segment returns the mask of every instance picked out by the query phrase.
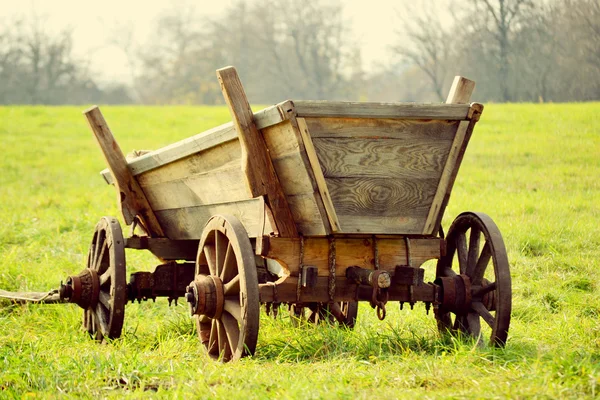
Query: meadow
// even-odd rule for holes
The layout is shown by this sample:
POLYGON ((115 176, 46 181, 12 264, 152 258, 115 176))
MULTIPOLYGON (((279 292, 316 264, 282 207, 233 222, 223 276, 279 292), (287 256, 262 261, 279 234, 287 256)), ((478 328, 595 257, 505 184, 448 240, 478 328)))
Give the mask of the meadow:
MULTIPOLYGON (((426 315, 423 304, 412 310, 389 303, 387 320, 380 322, 367 304, 361 304, 356 329, 348 330, 330 326, 294 326, 283 310, 276 321, 263 313, 256 355, 236 363, 223 364, 209 360, 197 337, 185 302, 169 307, 165 299, 127 306, 123 337, 105 345, 95 344, 81 328, 82 311, 75 305, 16 305, 0 300, 0 398, 305 398, 375 399, 383 398, 592 398, 600 396, 600 194, 600 103, 578 104, 487 104, 467 151, 443 222, 446 229, 460 211, 481 211, 490 215, 500 227, 507 247, 513 282, 513 312, 508 344, 504 349, 481 347, 468 340, 439 337, 433 315, 426 315)), ((116 194, 98 174, 106 165, 81 112, 84 107, 0 107, 0 289, 15 291, 44 291, 56 288, 65 277, 84 269, 85 256, 95 224, 104 215, 119 216, 116 194)), ((158 148, 230 120, 225 107, 100 107, 124 152, 158 148)), ((149 270, 157 263, 147 253, 128 251, 128 271, 149 270)), ((431 278, 432 264, 426 272, 431 278)))

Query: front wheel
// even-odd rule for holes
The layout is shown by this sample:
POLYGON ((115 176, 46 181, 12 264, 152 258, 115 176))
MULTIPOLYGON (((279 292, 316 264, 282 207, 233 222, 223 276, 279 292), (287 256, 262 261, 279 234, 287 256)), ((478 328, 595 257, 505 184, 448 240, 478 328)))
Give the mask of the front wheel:
POLYGON ((253 250, 245 228, 235 217, 218 215, 212 217, 205 226, 200 242, 197 256, 195 280, 188 286, 186 297, 191 306, 196 322, 199 337, 212 358, 224 361, 233 361, 254 353, 258 336, 260 307, 256 264, 253 250))

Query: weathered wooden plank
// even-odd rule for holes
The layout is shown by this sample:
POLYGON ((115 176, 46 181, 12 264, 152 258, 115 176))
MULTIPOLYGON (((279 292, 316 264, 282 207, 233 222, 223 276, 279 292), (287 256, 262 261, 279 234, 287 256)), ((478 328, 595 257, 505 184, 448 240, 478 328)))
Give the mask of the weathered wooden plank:
POLYGON ((467 119, 469 109, 469 105, 447 104, 400 103, 377 103, 353 102, 310 101, 294 101, 297 117, 337 117, 360 118, 383 118, 416 119, 461 120, 467 119))
POLYGON ((315 181, 300 132, 295 123, 295 119, 291 118, 288 122, 283 123, 261 130, 267 144, 271 158, 285 194, 299 231, 306 235, 313 231, 312 235, 326 235, 331 233, 325 209, 315 181))
POLYGON ((245 173, 250 191, 254 197, 264 195, 275 219, 279 233, 285 237, 297 237, 298 235, 293 217, 271 160, 264 140, 254 122, 253 116, 241 82, 235 68, 228 67, 217 70, 217 76, 219 80, 224 98, 229 108, 242 148, 242 169, 245 173))
POLYGON ((164 236, 163 230, 147 200, 145 195, 129 168, 126 159, 121 150, 98 107, 95 106, 83 112, 99 145, 113 177, 114 177, 118 196, 118 203, 126 223, 131 224, 137 217, 148 234, 153 237, 158 236, 164 236))
POLYGON ((418 214, 422 212, 426 213, 435 193, 436 186, 434 181, 426 179, 414 180, 394 180, 386 178, 372 177, 365 178, 361 177, 348 177, 346 178, 327 178, 327 183, 332 200, 336 210, 340 214, 375 216, 386 216, 390 217, 402 215, 407 212, 411 215, 418 214))
MULTIPOLYGON (((137 175, 205 150, 222 143, 237 139, 237 134, 232 122, 230 122, 219 126, 156 150, 130 161, 129 166, 134 176, 137 175)), ((280 108, 284 103, 276 106, 272 106, 260 111, 254 113, 254 119, 258 129, 262 129, 266 127, 280 123, 288 118, 287 114, 283 112, 280 108)), ((113 182, 108 170, 103 170, 102 174, 109 184, 113 182)))
POLYGON ((404 140, 394 139, 330 138, 314 138, 313 142, 325 178, 338 178, 351 176, 374 177, 384 177, 398 180, 439 179, 447 158, 452 141, 444 139, 437 140, 427 139, 404 140))
POLYGON ((296 120, 301 134, 308 159, 310 163, 310 167, 313 173, 314 179, 321 197, 331 228, 332 232, 339 232, 341 228, 336 212, 335 208, 332 202, 328 187, 320 164, 316 150, 309 131, 305 121, 303 118, 297 118, 296 120))
POLYGON ((461 76, 455 76, 445 104, 465 104, 469 103, 472 94, 475 88, 475 82, 461 76))
POLYGON ((210 148, 194 155, 190 156, 184 158, 162 166, 162 167, 145 172, 136 176, 138 181, 142 187, 149 185, 181 179, 189 177, 193 175, 207 173, 214 170, 226 168, 233 168, 234 164, 240 171, 240 148, 238 138, 210 148))
POLYGON ((452 140, 459 121, 429 120, 385 119, 357 118, 346 118, 315 117, 304 119, 313 139, 318 138, 361 138, 378 139, 419 140, 452 140))
MULTIPOLYGON (((428 213, 422 234, 435 234, 439 229, 443 215, 451 193, 461 163, 473 130, 475 123, 479 120, 479 116, 484 108, 479 104, 478 107, 471 110, 471 121, 461 121, 456 132, 445 166, 437 186, 437 190, 428 213)), ((469 101, 475 86, 474 82, 462 77, 456 76, 447 99, 448 102, 454 102, 465 103, 469 101)))
MULTIPOLYGON (((345 277, 346 268, 353 266, 371 269, 375 268, 373 242, 373 237, 368 238, 336 238, 336 276, 345 277)), ((277 260, 283 267, 286 275, 298 276, 300 262, 300 239, 282 238, 270 238, 266 257, 277 260)), ((393 238, 376 238, 379 258, 379 268, 393 273, 397 265, 407 265, 406 245, 403 236, 393 238)), ((304 238, 304 255, 303 264, 318 267, 318 276, 329 276, 329 243, 328 238, 304 238)), ((441 253, 441 240, 437 238, 410 238, 410 250, 412 266, 418 267, 427 260, 439 258, 441 253)))
POLYGON ((154 211, 198 206, 247 200, 251 198, 245 184, 245 177, 237 163, 227 168, 219 169, 171 181, 142 186, 154 211))
POLYGON ((125 239, 125 247, 133 249, 144 249, 148 250, 158 257, 164 260, 180 260, 195 261, 198 250, 199 240, 172 240, 164 238, 130 237, 125 239))
POLYGON ((227 214, 235 216, 241 221, 250 237, 255 237, 262 233, 262 222, 266 221, 265 231, 272 230, 267 219, 263 219, 262 215, 264 211, 262 202, 260 198, 255 198, 246 201, 217 204, 176 209, 162 210, 156 212, 157 217, 163 226, 165 233, 168 238, 176 240, 183 239, 200 239, 204 227, 209 218, 218 214, 227 214))
POLYGON ((314 200, 314 193, 311 192, 294 195, 288 195, 287 199, 299 232, 303 235, 310 236, 323 236, 329 234, 323 222, 323 217, 314 200))

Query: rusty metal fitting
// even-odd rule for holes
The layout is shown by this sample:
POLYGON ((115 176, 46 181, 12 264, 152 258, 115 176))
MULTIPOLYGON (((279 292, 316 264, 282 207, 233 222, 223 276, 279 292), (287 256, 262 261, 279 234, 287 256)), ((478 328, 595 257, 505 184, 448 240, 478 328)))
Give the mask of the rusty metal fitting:
POLYGON ((98 275, 96 271, 87 267, 77 275, 67 277, 65 284, 61 284, 59 291, 60 299, 70 301, 68 302, 78 304, 82 309, 94 308, 98 302, 99 298, 100 284, 98 275))
POLYGON ((223 312, 224 302, 224 286, 221 280, 215 276, 205 276, 199 275, 186 289, 186 300, 190 305, 191 315, 205 315, 211 318, 219 318, 223 312))
POLYGON ((459 314, 462 314, 468 312, 470 308, 472 300, 471 291, 471 283, 470 278, 466 275, 458 275, 451 277, 445 277, 437 278, 434 283, 441 287, 441 307, 446 310, 459 314))

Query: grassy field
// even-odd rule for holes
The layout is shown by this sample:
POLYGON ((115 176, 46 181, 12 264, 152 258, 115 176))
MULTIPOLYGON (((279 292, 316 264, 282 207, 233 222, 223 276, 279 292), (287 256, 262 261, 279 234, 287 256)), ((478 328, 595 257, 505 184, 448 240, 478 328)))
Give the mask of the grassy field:
MULTIPOLYGON (((127 395, 136 398, 396 398, 592 398, 600 395, 600 247, 600 104, 487 105, 466 155, 444 221, 446 228, 460 211, 486 211, 498 224, 507 246, 513 276, 513 317, 506 349, 479 348, 471 342, 438 337, 433 315, 426 316, 423 305, 400 311, 396 304, 388 304, 388 318, 380 323, 368 305, 362 303, 354 332, 326 326, 294 328, 287 316, 274 321, 263 314, 256 356, 237 363, 224 365, 209 360, 195 334, 186 305, 168 307, 166 300, 127 306, 123 338, 107 345, 95 345, 80 328, 82 311, 73 305, 14 305, 0 302, 0 398, 120 398, 127 395)), ((78 107, 0 107, 0 289, 43 291, 58 287, 60 280, 84 268, 84 257, 96 222, 104 215, 118 215, 115 193, 97 173, 106 166, 78 107)), ((103 112, 124 151, 158 148, 229 120, 225 108, 177 107, 103 107, 103 112)), ((153 259, 144 253, 128 252, 128 270, 152 269, 153 259)))

